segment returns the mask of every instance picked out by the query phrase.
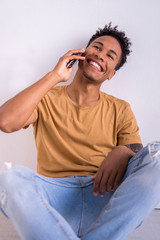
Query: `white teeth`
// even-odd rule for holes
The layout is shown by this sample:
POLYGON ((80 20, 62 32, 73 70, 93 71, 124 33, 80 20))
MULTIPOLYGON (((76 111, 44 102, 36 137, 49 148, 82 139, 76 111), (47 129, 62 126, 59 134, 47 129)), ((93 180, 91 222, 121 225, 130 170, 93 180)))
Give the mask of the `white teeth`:
POLYGON ((101 67, 95 62, 94 61, 90 61, 89 63, 94 66, 100 71, 101 71, 101 67))

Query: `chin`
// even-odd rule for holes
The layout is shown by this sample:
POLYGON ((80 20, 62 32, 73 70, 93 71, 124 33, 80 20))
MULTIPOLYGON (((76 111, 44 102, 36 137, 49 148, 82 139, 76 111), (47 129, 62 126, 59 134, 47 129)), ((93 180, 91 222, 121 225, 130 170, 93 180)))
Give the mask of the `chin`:
POLYGON ((85 72, 83 72, 83 76, 89 81, 87 82, 93 83, 97 83, 98 84, 102 82, 98 80, 93 77, 85 72))
POLYGON ((83 76, 89 80, 95 82, 96 80, 96 79, 89 75, 85 72, 83 72, 83 76))

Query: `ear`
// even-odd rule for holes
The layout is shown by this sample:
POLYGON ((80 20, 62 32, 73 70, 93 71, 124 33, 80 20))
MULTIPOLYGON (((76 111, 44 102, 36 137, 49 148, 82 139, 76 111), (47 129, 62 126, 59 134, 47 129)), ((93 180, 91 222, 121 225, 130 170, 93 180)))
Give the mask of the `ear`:
POLYGON ((108 78, 109 81, 116 73, 116 71, 115 68, 108 78))

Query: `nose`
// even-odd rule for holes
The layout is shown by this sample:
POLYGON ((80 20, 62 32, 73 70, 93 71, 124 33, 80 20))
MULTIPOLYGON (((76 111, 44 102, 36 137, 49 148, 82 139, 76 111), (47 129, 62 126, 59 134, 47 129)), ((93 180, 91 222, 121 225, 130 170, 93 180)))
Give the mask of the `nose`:
POLYGON ((102 51, 98 52, 97 51, 96 55, 103 63, 105 59, 105 53, 102 51))

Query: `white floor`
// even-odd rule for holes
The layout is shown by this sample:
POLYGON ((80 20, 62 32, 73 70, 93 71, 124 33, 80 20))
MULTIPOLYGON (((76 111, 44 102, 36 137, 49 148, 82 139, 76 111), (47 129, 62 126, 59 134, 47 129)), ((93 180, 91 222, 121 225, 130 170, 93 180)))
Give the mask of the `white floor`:
MULTIPOLYGON (((154 210, 151 214, 145 221, 142 226, 133 232, 127 239, 128 240, 160 240, 160 210, 154 210)), ((9 220, 7 219, 0 213, 0 240, 20 240, 16 232, 12 226, 9 220)), ((44 240, 46 240, 45 238, 44 240)))
POLYGON ((151 214, 144 222, 141 226, 132 233, 127 240, 160 240, 160 209, 155 209, 151 214))
POLYGON ((9 220, 5 217, 4 217, 2 213, 0 211, 0 240, 20 240, 20 239, 17 234, 9 220))

